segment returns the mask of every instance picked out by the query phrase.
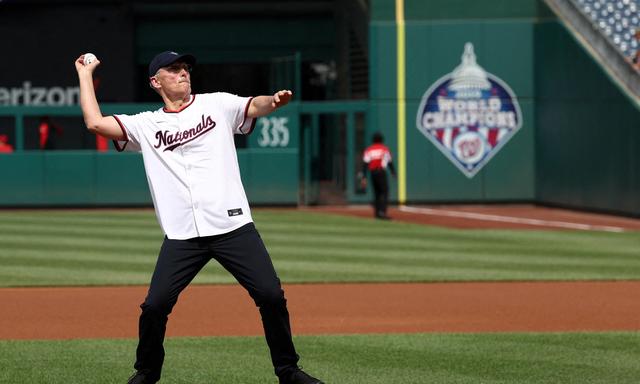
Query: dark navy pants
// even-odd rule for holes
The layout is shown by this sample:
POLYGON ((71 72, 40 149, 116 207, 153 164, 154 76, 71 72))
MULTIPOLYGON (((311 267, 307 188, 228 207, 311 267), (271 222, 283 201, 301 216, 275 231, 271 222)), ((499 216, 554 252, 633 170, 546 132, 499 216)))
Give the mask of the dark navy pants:
POLYGON ((141 307, 142 311, 139 322, 139 343, 137 348, 135 368, 140 371, 146 371, 152 380, 159 380, 164 358, 163 344, 168 317, 177 301, 180 294, 210 259, 215 259, 236 278, 254 300, 260 312, 265 333, 276 375, 280 376, 297 366, 298 358, 292 340, 289 316, 283 291, 269 255, 253 223, 250 223, 227 234, 183 240, 173 240, 165 238, 160 251, 147 296, 141 307))
POLYGON ((386 216, 388 201, 388 190, 389 190, 387 178, 387 173, 385 169, 379 169, 371 171, 371 177, 373 186, 374 194, 374 201, 375 217, 384 217, 386 216))

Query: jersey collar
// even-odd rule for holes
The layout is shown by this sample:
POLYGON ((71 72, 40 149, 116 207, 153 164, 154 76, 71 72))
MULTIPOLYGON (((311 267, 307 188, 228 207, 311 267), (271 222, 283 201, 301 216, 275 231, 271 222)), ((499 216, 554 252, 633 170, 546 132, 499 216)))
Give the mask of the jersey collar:
POLYGON ((178 113, 182 111, 188 107, 195 101, 196 96, 197 95, 194 94, 190 95, 191 99, 188 103, 184 105, 177 110, 170 110, 166 109, 166 106, 162 108, 163 112, 168 113, 178 113))

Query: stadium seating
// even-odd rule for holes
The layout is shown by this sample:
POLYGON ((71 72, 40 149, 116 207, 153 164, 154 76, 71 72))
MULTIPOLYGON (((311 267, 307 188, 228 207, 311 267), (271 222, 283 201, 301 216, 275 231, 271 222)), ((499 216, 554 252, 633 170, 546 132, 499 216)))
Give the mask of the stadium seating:
POLYGON ((639 43, 634 37, 636 30, 640 28, 640 0, 572 0, 579 8, 623 55, 628 58, 632 58, 640 47, 639 43))

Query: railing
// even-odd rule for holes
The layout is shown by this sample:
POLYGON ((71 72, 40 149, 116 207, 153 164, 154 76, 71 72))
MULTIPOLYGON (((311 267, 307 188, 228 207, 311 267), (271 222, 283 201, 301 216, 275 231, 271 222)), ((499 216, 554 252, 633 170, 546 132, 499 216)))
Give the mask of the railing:
POLYGON ((317 197, 317 186, 311 175, 312 154, 317 153, 315 146, 319 144, 315 139, 319 137, 320 123, 320 116, 324 114, 346 114, 346 147, 345 164, 342 173, 346 183, 346 200, 350 202, 361 201, 362 197, 355 194, 355 160, 357 155, 356 140, 356 114, 360 113, 364 114, 365 127, 370 126, 369 101, 342 101, 340 102, 301 102, 298 111, 299 115, 308 115, 310 119, 310 126, 301 125, 301 136, 303 137, 302 150, 304 158, 302 159, 304 188, 302 200, 302 204, 307 205, 314 202, 317 197))
MULTIPOLYGON (((14 129, 15 133, 15 143, 14 147, 15 151, 20 152, 24 150, 25 125, 24 122, 25 117, 54 116, 83 116, 79 106, 64 106, 48 107, 40 106, 36 107, 30 106, 4 106, 0 108, 0 117, 13 117, 15 121, 14 129)), ((130 104, 104 103, 100 105, 103 115, 120 114, 133 114, 148 110, 154 110, 159 108, 160 104, 130 104)))

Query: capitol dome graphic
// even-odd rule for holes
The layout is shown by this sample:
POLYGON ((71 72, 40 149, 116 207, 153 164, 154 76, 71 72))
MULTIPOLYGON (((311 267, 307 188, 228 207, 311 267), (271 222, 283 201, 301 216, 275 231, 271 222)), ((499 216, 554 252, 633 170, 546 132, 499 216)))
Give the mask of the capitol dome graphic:
POLYGON ((458 92, 457 93, 458 98, 467 94, 480 97, 480 91, 490 89, 491 85, 487 78, 486 72, 477 63, 472 43, 466 43, 463 55, 462 56, 462 62, 451 74, 452 79, 448 89, 458 92))
POLYGON ((465 44, 460 64, 450 73, 437 80, 424 94, 417 112, 417 129, 423 134, 462 172, 469 178, 475 176, 521 127, 522 123, 521 111, 515 95, 508 85, 498 78, 485 70, 478 64, 473 44, 469 42, 465 44))

